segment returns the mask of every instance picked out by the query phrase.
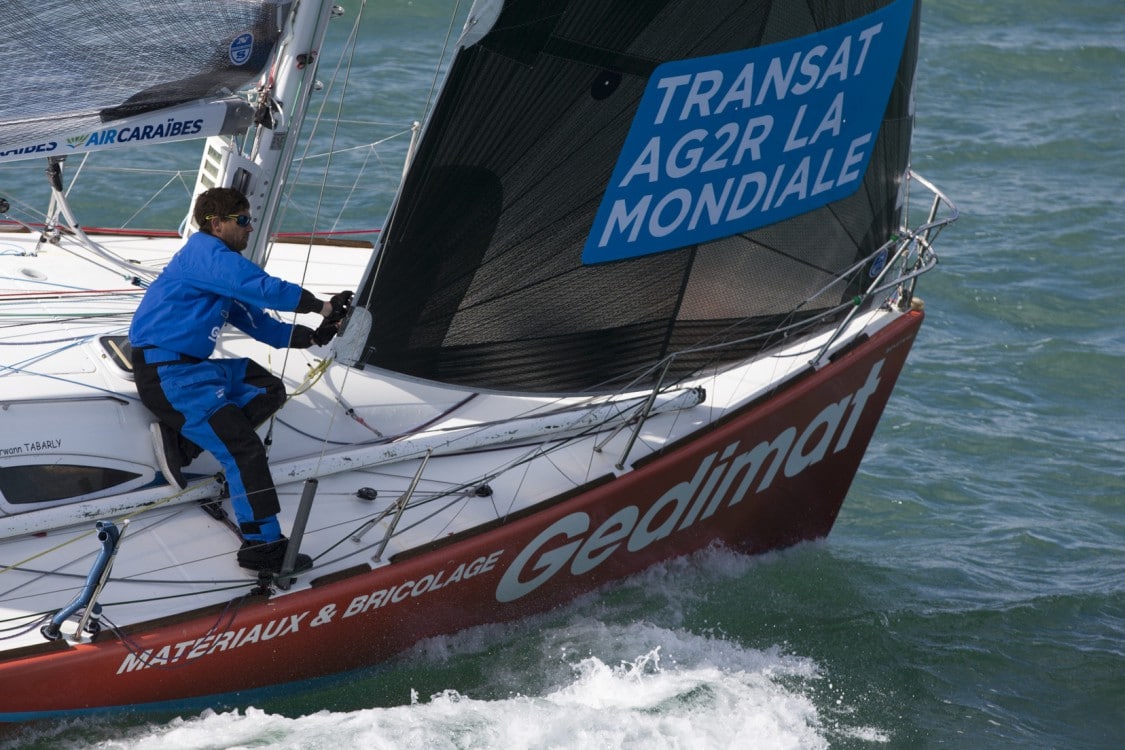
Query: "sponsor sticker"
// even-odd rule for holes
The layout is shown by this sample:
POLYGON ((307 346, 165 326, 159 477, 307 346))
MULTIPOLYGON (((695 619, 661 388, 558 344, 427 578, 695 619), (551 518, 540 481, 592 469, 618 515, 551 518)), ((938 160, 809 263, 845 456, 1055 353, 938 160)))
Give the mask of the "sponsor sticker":
POLYGON ((665 63, 653 71, 583 249, 583 263, 591 264, 651 254, 749 231, 811 210, 854 193, 862 182, 897 71, 913 8, 912 0, 899 0, 855 21, 804 37, 762 47, 665 63))
POLYGON ((250 58, 253 47, 253 35, 249 32, 245 32, 236 37, 229 45, 229 58, 232 64, 239 66, 244 65, 250 58))

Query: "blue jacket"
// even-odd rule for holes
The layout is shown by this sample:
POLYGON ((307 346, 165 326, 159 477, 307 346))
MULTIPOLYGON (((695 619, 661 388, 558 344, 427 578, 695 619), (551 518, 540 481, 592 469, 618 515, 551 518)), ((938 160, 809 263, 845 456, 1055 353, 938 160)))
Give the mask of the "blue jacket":
POLYGON ((192 235, 146 292, 134 316, 129 333, 130 342, 134 348, 152 346, 204 359, 212 354, 222 328, 228 322, 258 340, 278 348, 288 347, 294 325, 278 321, 263 310, 295 311, 299 308, 303 291, 300 286, 269 275, 214 236, 200 232, 192 235))

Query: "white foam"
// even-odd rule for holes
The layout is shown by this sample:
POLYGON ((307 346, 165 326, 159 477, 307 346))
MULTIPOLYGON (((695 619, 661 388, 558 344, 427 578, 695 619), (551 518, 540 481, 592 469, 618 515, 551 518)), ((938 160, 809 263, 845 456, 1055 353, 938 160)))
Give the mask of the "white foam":
MULTIPOLYGON (((616 748, 644 746, 645 750, 737 747, 776 748, 827 748, 814 703, 778 678, 813 675, 813 664, 801 658, 744 649, 670 631, 646 628, 645 640, 655 637, 665 643, 626 661, 613 664, 593 655, 577 661, 570 680, 543 695, 480 701, 450 689, 406 706, 366 709, 345 713, 320 712, 294 719, 266 713, 258 709, 202 715, 130 732, 131 736, 100 742, 95 747, 117 750, 168 750, 220 748, 327 748, 360 747, 378 749, 506 748, 616 748), (666 649, 680 652, 674 665, 661 655, 666 649)), ((641 634, 622 633, 629 639, 641 634)))
MULTIPOLYGON (((718 634, 694 632, 678 624, 704 589, 691 583, 752 575, 757 561, 722 551, 715 551, 658 567, 617 587, 585 598, 568 607, 513 625, 487 626, 423 642, 393 667, 395 684, 409 683, 415 669, 433 684, 434 675, 473 673, 469 683, 421 697, 415 687, 410 704, 342 712, 320 711, 296 719, 255 709, 202 715, 125 730, 125 736, 102 740, 121 731, 88 724, 82 741, 68 746, 129 750, 167 750, 219 748, 344 748, 349 747, 440 750, 446 748, 630 748, 691 750, 695 748, 823 748, 843 736, 880 745, 889 740, 879 729, 839 725, 847 706, 832 706, 830 716, 821 715, 816 700, 827 689, 839 697, 814 661, 776 646, 757 649, 718 634)), ((52 739, 54 747, 65 746, 75 734, 73 726, 52 739)), ((382 674, 362 680, 369 689, 384 682, 382 674)))

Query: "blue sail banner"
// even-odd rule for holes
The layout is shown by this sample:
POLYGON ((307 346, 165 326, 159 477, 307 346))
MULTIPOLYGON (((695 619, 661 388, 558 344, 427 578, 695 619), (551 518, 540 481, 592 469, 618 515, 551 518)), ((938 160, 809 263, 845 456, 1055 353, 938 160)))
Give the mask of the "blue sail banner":
POLYGON ((851 22, 814 34, 768 46, 662 64, 651 76, 583 250, 583 262, 589 264, 646 255, 749 231, 814 209, 852 194, 861 184, 898 68, 914 0, 897 0, 882 9, 851 22))

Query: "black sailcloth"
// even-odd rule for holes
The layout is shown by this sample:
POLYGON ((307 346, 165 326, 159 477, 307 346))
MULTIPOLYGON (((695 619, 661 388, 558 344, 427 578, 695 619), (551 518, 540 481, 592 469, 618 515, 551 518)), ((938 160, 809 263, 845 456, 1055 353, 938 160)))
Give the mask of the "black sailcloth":
MULTIPOLYGON (((813 34, 859 18, 891 4, 885 0, 732 1, 549 0, 545 2, 508 2, 484 38, 459 51, 392 213, 375 262, 357 296, 373 317, 363 362, 427 379, 492 389, 550 392, 596 391, 654 377, 653 364, 674 353, 673 377, 744 357, 777 341, 764 333, 837 307, 864 286, 867 268, 852 268, 882 245, 899 225, 900 190, 909 158, 919 8, 908 0, 909 27, 878 128, 867 167, 849 196, 802 214, 745 232, 608 262, 584 262, 582 253, 649 79, 661 63, 760 47, 813 34)), ((819 54, 825 68, 830 51, 819 54)))

